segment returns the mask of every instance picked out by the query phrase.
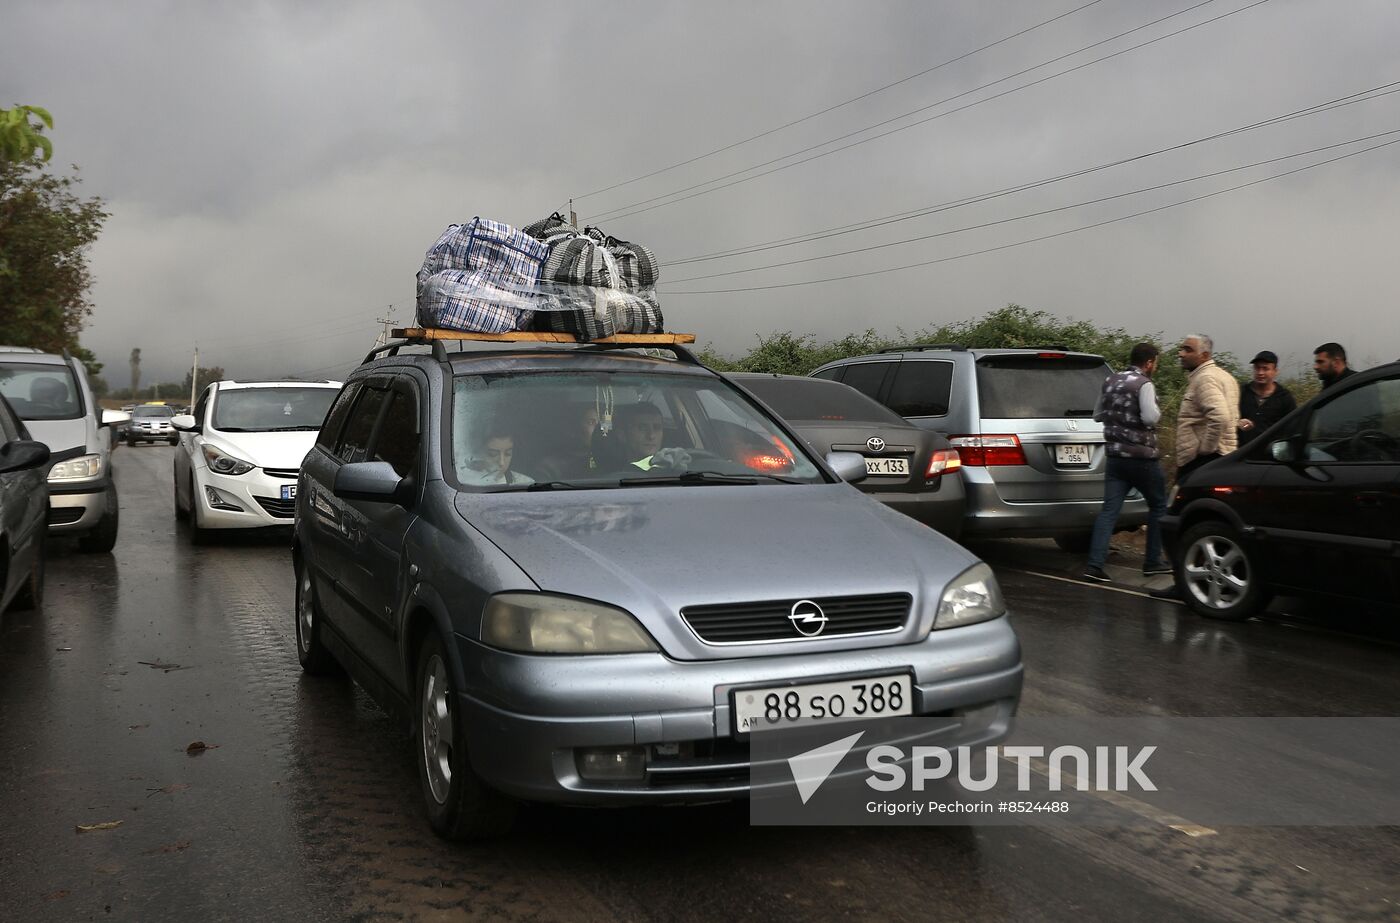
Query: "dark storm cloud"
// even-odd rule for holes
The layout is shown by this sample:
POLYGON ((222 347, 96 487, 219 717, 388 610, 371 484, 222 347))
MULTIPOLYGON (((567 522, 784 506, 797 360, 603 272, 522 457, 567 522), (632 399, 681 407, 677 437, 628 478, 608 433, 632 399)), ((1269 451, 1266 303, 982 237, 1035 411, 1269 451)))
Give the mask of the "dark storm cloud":
MULTIPOLYGON (((86 192, 106 198, 113 216, 94 252, 96 314, 85 338, 122 382, 128 349, 143 347, 147 379, 180 377, 191 346, 232 374, 344 373, 363 353, 387 304, 408 320, 418 260, 445 224, 481 213, 521 224, 590 191, 687 159, 914 73, 1079 5, 1054 3, 341 4, 9 3, 0 84, 14 100, 53 109, 58 160, 82 164, 86 192)), ((1010 302, 1172 337, 1202 329, 1238 355, 1266 346, 1299 358, 1320 341, 1339 338, 1367 361, 1400 357, 1400 336, 1388 320, 1400 290, 1393 264, 1400 145, 1263 185, 1086 232, 975 257, 827 285, 665 299, 669 323, 735 351, 761 333, 785 328, 832 336, 873 325, 887 332, 977 315, 1010 302)), ((754 243, 939 203, 1153 150, 1399 79, 1400 12, 1393 3, 1273 0, 1256 8, 871 143, 674 205, 604 223, 610 232, 652 243, 665 260, 754 243)), ((1194 5, 1105 0, 1056 23, 779 134, 577 203, 584 219, 789 153, 928 104, 1194 5)), ((665 269, 673 280, 860 247, 1023 215, 1400 127, 1400 94, 1040 189, 863 234, 725 261, 665 269)), ((1319 159, 1318 155, 1100 205, 829 261, 671 286, 675 289, 750 287, 886 269, 1038 237, 1222 188, 1319 159)), ((933 114, 1247 5, 1249 0, 1223 0, 927 113, 933 114)))

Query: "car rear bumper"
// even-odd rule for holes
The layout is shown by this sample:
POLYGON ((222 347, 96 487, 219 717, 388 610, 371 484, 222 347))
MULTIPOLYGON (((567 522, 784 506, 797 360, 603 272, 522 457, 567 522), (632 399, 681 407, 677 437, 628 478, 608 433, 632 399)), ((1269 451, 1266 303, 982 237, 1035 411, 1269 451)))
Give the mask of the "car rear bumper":
MULTIPOLYGON (((659 654, 583 657, 533 657, 494 650, 461 635, 456 639, 471 686, 458 697, 473 769, 489 786, 526 800, 582 804, 697 803, 745 797, 750 793, 747 736, 736 734, 729 694, 738 687, 898 674, 911 676, 914 714, 969 718, 980 736, 956 741, 971 744, 1003 735, 1019 699, 1023 675, 1019 645, 1006 617, 987 623, 933 633, 919 644, 807 655, 678 662, 659 654), (627 782, 583 779, 576 762, 579 749, 637 747, 645 752, 647 765, 642 777, 627 782), (679 749, 683 756, 669 757, 670 749, 679 749)), ((830 725, 850 728, 855 722, 830 725)))
POLYGON ((967 507, 966 497, 961 478, 954 476, 946 478, 936 491, 869 492, 868 496, 897 511, 931 527, 943 534, 955 539, 960 536, 967 507))
MULTIPOLYGON (((1103 507, 1102 499, 1010 503, 1001 499, 993 483, 967 483, 967 513, 963 531, 964 537, 1007 537, 1040 538, 1086 533, 1092 530, 1094 520, 1103 507)), ((1119 531, 1134 529, 1147 523, 1148 510, 1146 500, 1134 493, 1124 503, 1116 526, 1119 531)))

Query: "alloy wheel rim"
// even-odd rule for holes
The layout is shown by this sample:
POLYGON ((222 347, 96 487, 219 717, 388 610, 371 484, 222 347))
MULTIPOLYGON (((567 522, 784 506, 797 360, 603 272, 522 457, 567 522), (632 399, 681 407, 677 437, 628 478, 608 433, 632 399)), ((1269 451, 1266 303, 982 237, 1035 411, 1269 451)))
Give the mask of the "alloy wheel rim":
POLYGON ((1212 609, 1223 610, 1236 605, 1249 590, 1251 577, 1248 561, 1242 549, 1230 539, 1216 534, 1198 539, 1189 549, 1183 565, 1184 580, 1189 591, 1198 602, 1212 609))
POLYGON ((424 676, 421 700, 421 737, 425 772, 431 793, 438 804, 446 802, 452 779, 452 765, 453 719, 445 666, 441 658, 435 653, 429 659, 424 676))
POLYGON ((301 576, 299 585, 298 602, 298 642, 303 652, 309 654, 312 634, 314 615, 311 580, 309 570, 305 570, 301 576))

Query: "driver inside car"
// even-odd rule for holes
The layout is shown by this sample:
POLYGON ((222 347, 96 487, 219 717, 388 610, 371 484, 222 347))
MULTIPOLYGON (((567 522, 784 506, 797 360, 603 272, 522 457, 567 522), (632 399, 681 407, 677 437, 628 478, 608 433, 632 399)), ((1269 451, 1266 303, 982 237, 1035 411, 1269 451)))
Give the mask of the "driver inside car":
POLYGON ((664 437, 664 424, 661 412, 653 403, 639 403, 618 407, 615 416, 615 426, 624 451, 624 456, 630 465, 641 470, 650 470, 657 461, 655 456, 661 449, 664 437))

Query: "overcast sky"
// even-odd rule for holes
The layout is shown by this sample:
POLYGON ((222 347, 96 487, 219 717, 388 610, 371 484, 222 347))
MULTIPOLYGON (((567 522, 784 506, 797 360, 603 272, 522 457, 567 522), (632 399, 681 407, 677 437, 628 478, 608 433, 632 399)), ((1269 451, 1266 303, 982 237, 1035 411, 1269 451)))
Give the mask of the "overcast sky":
POLYGON ((182 378, 197 340, 203 360, 239 377, 347 373, 368 348, 389 305, 400 323, 412 320, 415 270, 445 225, 480 215, 523 225, 575 199, 580 218, 659 253, 667 324, 734 353, 777 329, 832 337, 873 326, 886 334, 973 317, 1009 303, 1171 337, 1202 331, 1242 359, 1269 347, 1298 364, 1323 340, 1341 340, 1361 366, 1399 357, 1400 143, 1141 217, 1073 231, 1400 139, 1400 92, 859 233, 700 263, 670 262, 910 212, 1150 153, 1400 80, 1400 3, 1381 0, 1239 0, 1102 0, 1036 29, 1087 0, 862 2, 532 2, 83 3, 6 0, 0 74, 3 102, 44 105, 55 114, 55 164, 79 164, 86 194, 104 197, 112 215, 93 253, 95 314, 83 338, 123 386, 131 347, 143 348, 143 382, 182 378), (668 194, 732 174, 726 183, 833 148, 909 125, 907 129, 671 205, 668 194), (786 129, 618 188, 596 192, 765 132, 952 60, 950 64, 786 129), (1139 194, 1122 194, 1346 142, 1340 147, 1139 194), (874 246, 862 253, 692 281, 683 280, 874 246), (861 278, 769 289, 763 287, 867 273, 861 278))

